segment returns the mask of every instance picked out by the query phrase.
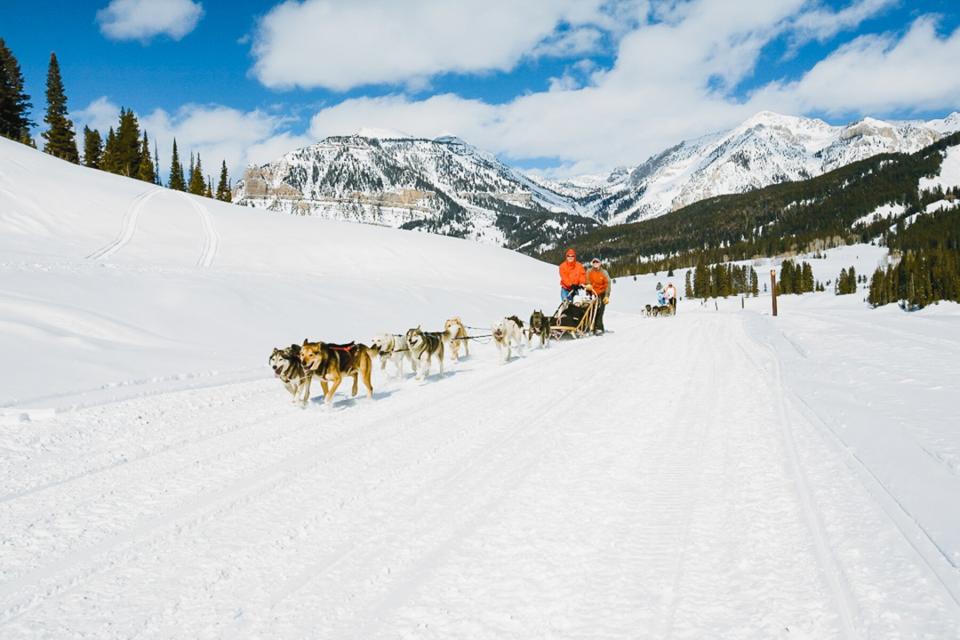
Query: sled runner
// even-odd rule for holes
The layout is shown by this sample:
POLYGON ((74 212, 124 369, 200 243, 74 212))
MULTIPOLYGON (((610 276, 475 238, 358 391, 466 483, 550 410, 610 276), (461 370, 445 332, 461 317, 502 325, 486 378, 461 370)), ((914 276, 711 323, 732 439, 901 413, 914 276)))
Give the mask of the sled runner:
POLYGON ((562 302, 550 320, 550 337, 554 339, 561 339, 565 337, 578 338, 593 333, 595 320, 599 301, 597 297, 593 297, 588 300, 575 300, 562 302))

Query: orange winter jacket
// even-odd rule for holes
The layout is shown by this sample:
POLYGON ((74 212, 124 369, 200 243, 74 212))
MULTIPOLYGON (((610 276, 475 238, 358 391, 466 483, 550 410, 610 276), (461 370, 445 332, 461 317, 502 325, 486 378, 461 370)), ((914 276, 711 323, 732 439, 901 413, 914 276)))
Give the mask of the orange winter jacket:
POLYGON ((561 285, 564 289, 568 290, 577 285, 582 286, 586 284, 586 273, 583 264, 575 260, 571 264, 565 260, 559 266, 559 270, 561 285))
POLYGON ((604 270, 595 268, 592 268, 587 274, 587 283, 592 286, 594 292, 597 296, 602 298, 609 289, 609 282, 608 277, 604 270))

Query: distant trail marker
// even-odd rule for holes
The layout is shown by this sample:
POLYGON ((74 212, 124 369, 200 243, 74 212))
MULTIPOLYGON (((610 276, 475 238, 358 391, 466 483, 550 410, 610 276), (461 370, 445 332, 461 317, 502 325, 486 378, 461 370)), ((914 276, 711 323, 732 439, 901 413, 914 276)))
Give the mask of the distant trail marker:
POLYGON ((775 318, 778 314, 777 303, 776 272, 774 268, 770 270, 771 284, 772 314, 775 318))

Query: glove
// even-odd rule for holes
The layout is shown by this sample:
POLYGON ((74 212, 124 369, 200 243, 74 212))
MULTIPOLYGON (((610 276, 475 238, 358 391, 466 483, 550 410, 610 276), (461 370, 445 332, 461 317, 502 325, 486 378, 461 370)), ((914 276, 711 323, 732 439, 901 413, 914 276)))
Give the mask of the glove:
POLYGON ((605 297, 603 300, 603 304, 605 305, 609 304, 609 297, 605 297))
POLYGON ((593 288, 592 285, 587 284, 584 288, 585 290, 589 292, 593 292, 593 288))

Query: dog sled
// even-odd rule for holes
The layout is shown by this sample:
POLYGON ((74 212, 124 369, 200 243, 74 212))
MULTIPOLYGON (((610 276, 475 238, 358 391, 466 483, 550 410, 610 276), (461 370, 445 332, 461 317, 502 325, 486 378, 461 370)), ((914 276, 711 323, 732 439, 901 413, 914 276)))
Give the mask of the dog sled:
POLYGON ((550 335, 551 339, 578 338, 592 334, 599 305, 599 298, 593 296, 588 299, 572 300, 562 302, 551 319, 550 335))

